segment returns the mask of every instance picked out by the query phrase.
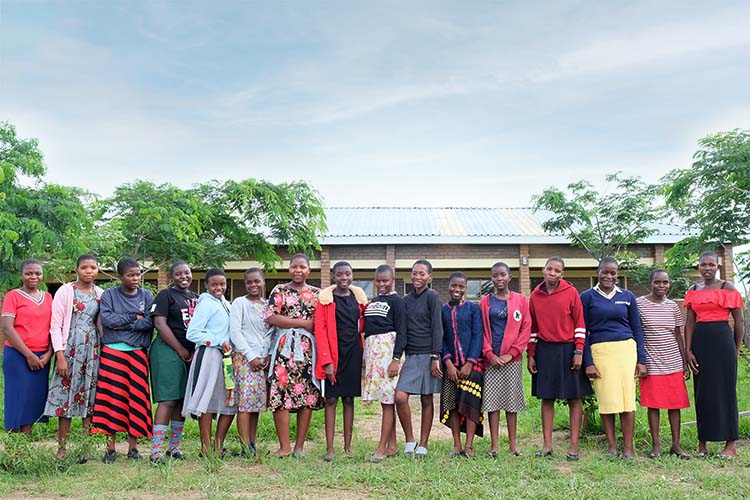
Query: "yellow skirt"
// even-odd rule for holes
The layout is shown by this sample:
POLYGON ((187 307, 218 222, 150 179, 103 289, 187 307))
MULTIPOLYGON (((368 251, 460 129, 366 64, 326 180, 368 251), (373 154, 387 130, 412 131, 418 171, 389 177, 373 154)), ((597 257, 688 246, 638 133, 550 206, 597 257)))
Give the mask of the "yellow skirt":
POLYGON ((600 414, 612 414, 636 411, 636 388, 635 369, 637 361, 636 343, 633 339, 627 340, 596 343, 591 345, 593 362, 602 377, 591 381, 598 401, 600 414))

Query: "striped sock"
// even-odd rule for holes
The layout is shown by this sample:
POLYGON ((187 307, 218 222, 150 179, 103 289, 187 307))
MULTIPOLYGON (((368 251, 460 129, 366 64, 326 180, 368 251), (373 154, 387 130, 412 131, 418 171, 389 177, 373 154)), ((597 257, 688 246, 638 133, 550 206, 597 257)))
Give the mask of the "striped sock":
POLYGON ((153 440, 151 446, 151 453, 150 451, 152 457, 157 457, 161 456, 163 444, 166 434, 168 426, 159 424, 155 424, 153 428, 153 440))
POLYGON ((179 449, 181 444, 184 427, 185 424, 184 421, 177 421, 173 420, 170 422, 171 430, 169 440, 169 450, 172 451, 179 449))

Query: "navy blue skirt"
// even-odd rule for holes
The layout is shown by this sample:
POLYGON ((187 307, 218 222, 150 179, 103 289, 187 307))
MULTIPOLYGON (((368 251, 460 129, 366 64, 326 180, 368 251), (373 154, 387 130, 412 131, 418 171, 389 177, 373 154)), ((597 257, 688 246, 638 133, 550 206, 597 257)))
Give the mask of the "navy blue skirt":
MULTIPOLYGON (((2 366, 4 378, 4 424, 6 430, 17 430, 22 426, 40 422, 44 423, 48 421, 47 417, 43 416, 48 390, 49 373, 50 363, 40 370, 36 371, 30 370, 25 358, 16 349, 4 345, 2 366)), ((45 351, 34 353, 41 357, 45 351)))

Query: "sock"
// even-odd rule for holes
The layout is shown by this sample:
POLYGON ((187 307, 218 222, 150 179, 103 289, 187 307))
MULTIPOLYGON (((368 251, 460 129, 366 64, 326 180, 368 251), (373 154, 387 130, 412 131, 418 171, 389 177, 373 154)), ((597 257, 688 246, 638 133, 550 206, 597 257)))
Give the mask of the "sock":
POLYGON ((151 456, 160 456, 162 452, 163 441, 164 441, 168 427, 165 425, 155 424, 153 430, 153 440, 151 446, 151 456))
POLYGON ((173 420, 170 422, 171 430, 169 440, 169 450, 173 451, 180 448, 184 427, 184 421, 177 421, 173 420))

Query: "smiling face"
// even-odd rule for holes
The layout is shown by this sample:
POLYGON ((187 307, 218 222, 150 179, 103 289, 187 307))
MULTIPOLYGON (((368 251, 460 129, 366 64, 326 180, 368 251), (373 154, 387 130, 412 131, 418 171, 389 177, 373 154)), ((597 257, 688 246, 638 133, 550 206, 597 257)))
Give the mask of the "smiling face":
POLYGON ((714 280, 716 276, 718 269, 718 263, 716 259, 713 255, 705 255, 700 258, 698 266, 699 272, 706 282, 710 282, 714 280))
POLYGON ((175 267, 171 276, 172 281, 176 287, 182 290, 187 290, 190 286, 192 282, 192 274, 190 269, 188 265, 184 264, 180 264, 175 267))
POLYGON ((219 275, 210 277, 206 282, 206 288, 209 294, 220 300, 226 290, 226 277, 219 275))
POLYGON ((670 280, 669 275, 665 272, 656 272, 653 276, 650 283, 652 293, 655 297, 660 298, 664 298, 669 290, 670 286, 670 280))
POLYGON ((290 262, 289 271, 292 283, 296 285, 304 285, 308 276, 310 273, 310 267, 306 260, 302 258, 297 258, 290 262))
POLYGON ((21 279, 25 288, 31 291, 37 290, 43 278, 43 270, 41 265, 35 263, 31 263, 24 266, 21 272, 21 279))
POLYGON ((343 291, 348 290, 352 282, 353 277, 353 273, 351 267, 343 265, 338 267, 334 270, 333 279, 338 289, 343 291))
POLYGON ((123 274, 119 276, 122 284, 122 288, 127 292, 131 292, 135 291, 138 287, 140 283, 141 277, 141 271, 139 267, 132 267, 126 269, 123 274))
POLYGON ((411 277, 412 283, 415 289, 415 291, 420 292, 426 288, 428 284, 431 280, 431 273, 429 273, 427 266, 423 264, 417 264, 412 267, 411 277))
POLYGON ((76 273, 78 277, 78 282, 88 285, 92 284, 95 280, 98 274, 99 269, 97 261, 92 259, 85 259, 80 262, 76 269, 76 273))
POLYGON ((544 281, 548 288, 556 288, 563 276, 564 272, 562 264, 558 261, 550 260, 546 265, 543 271, 544 281))
POLYGON ((512 278, 507 268, 503 266, 499 266, 492 269, 491 274, 491 280, 495 289, 495 293, 504 293, 508 288, 508 286, 512 278))
POLYGON ((449 285, 449 294, 452 301, 461 301, 465 294, 467 286, 466 279, 459 277, 455 277, 450 280, 449 285))
POLYGON ((249 297, 255 299, 260 298, 264 284, 264 280, 262 275, 257 272, 252 272, 247 275, 244 280, 246 290, 249 297))
POLYGON ((608 292, 614 289, 618 276, 618 266, 613 262, 606 262, 599 267, 597 278, 598 277, 599 288, 604 292, 608 292))
POLYGON ((374 285, 380 295, 385 295, 389 294, 393 290, 394 280, 392 273, 388 272, 383 272, 375 274, 374 285))

